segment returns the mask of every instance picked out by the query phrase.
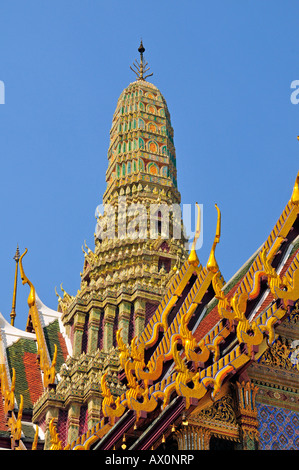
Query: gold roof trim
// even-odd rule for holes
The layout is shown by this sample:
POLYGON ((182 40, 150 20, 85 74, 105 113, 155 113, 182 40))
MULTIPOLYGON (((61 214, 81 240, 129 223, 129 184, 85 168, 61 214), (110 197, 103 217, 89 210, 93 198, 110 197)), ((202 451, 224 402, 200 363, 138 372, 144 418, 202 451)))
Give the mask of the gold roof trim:
POLYGON ((42 325, 40 321, 38 310, 36 304, 35 289, 32 283, 25 274, 23 266, 23 258, 28 251, 26 247, 24 252, 19 259, 19 263, 22 282, 23 284, 27 283, 30 288, 30 292, 27 301, 29 308, 29 313, 27 326, 30 318, 31 319, 36 336, 37 340, 38 352, 41 370, 43 371, 43 382, 45 389, 49 385, 55 383, 55 378, 56 374, 55 369, 57 357, 57 346, 54 344, 55 348, 52 362, 50 362, 47 346, 42 325))
MULTIPOLYGON (((155 409, 161 399, 164 408, 168 405, 172 391, 186 399, 186 410, 193 399, 200 400, 209 394, 213 400, 219 393, 226 379, 240 370, 253 359, 259 357, 275 339, 275 327, 289 312, 289 305, 299 298, 299 252, 293 260, 282 280, 272 267, 271 262, 295 221, 299 212, 299 208, 294 202, 290 201, 251 267, 247 272, 232 298, 227 298, 219 284, 220 272, 202 268, 196 271, 197 279, 171 323, 166 327, 166 319, 162 323, 161 318, 171 300, 172 295, 176 295, 178 286, 182 291, 194 271, 194 267, 186 262, 176 276, 169 290, 155 314, 155 318, 147 328, 147 335, 143 334, 139 340, 133 339, 130 348, 124 348, 123 363, 129 386, 128 390, 119 397, 118 404, 123 406, 123 410, 129 409, 135 410, 138 417, 142 411, 146 413, 155 409), (211 283, 220 304, 225 307, 217 324, 197 343, 187 324, 211 283), (249 298, 255 298, 260 291, 260 282, 262 275, 267 277, 269 289, 282 302, 272 304, 249 323, 246 317, 247 302, 249 298), (144 359, 144 349, 155 344, 152 340, 152 334, 158 321, 165 334, 146 365, 144 359), (236 332, 231 344, 232 349, 225 354, 221 353, 219 346, 231 332, 236 332), (163 361, 173 359, 174 369, 166 378, 161 376, 163 361), (197 367, 194 371, 189 369, 185 360, 189 360, 194 357, 197 367), (234 325, 228 325, 226 321, 226 310, 232 316, 228 318, 234 325), (149 386, 149 377, 154 377, 157 382, 149 386), (197 357, 191 356, 194 354, 202 354, 200 363, 197 357), (212 354, 212 364, 205 366, 212 354), (202 353, 194 353, 197 346, 202 353), (182 344, 182 349, 178 351, 178 344, 182 344), (150 376, 145 371, 146 366, 149 370, 150 376)), ((105 391, 108 400, 105 412, 112 424, 117 412, 115 406, 109 405, 109 392, 105 391)), ((220 219, 218 211, 218 222, 212 251, 219 240, 220 232, 220 219)))
POLYGON ((262 278, 266 278, 270 291, 276 299, 278 298, 290 300, 296 300, 299 272, 294 273, 291 279, 285 276, 282 280, 271 264, 282 244, 285 240, 297 217, 299 212, 299 206, 296 202, 296 192, 298 188, 298 183, 299 173, 298 173, 292 196, 266 241, 260 250, 251 266, 242 280, 233 297, 224 295, 221 287, 218 282, 219 275, 217 273, 213 279, 213 283, 218 303, 218 311, 221 318, 226 318, 232 325, 235 320, 239 322, 238 327, 238 331, 239 339, 245 335, 245 332, 249 330, 249 323, 246 318, 246 314, 247 302, 257 297, 260 292, 262 278))

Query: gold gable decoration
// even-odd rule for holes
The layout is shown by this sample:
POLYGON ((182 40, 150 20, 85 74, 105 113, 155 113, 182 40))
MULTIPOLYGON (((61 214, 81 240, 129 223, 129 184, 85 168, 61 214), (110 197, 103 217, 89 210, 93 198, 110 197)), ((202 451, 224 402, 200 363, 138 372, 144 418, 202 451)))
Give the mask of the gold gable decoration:
MULTIPOLYGON (((224 372, 216 378, 212 377, 203 378, 203 386, 198 383, 199 375, 189 371, 182 356, 182 352, 177 349, 180 344, 187 359, 200 362, 207 360, 211 352, 217 360, 219 353, 219 345, 229 333, 228 329, 221 327, 214 336, 209 337, 207 342, 198 344, 188 327, 188 323, 209 286, 215 273, 219 269, 215 259, 215 248, 220 239, 220 211, 216 205, 218 216, 216 234, 209 259, 209 264, 208 268, 199 267, 195 250, 196 242, 200 234, 200 210, 198 205, 197 227, 189 258, 178 273, 156 312, 156 320, 153 324, 146 327, 144 334, 138 339, 134 337, 129 348, 123 343, 120 330, 116 333, 120 355, 121 364, 124 369, 129 389, 119 398, 119 403, 123 406, 122 415, 126 408, 137 411, 137 420, 141 413, 147 413, 154 410, 157 406, 159 401, 163 401, 163 410, 169 403, 170 397, 174 390, 180 395, 186 397, 186 407, 189 408, 191 398, 199 398, 205 395, 208 385, 214 385, 215 393, 220 389, 221 382, 232 369, 228 364, 224 372), (173 322, 168 325, 168 315, 194 272, 198 275, 197 283, 191 290, 173 322), (154 386, 149 386, 149 381, 158 381, 162 373, 164 363, 173 359, 175 366, 175 371, 167 381, 163 380, 154 386), (158 338, 158 334, 160 330, 164 331, 164 335, 157 349, 146 365, 143 352, 150 347, 153 347, 158 338), (188 385, 193 380, 196 387, 191 391, 188 385), (195 352, 199 348, 201 352, 195 352), (147 335, 147 331, 152 333, 147 335)), ((112 400, 105 384, 103 384, 106 391, 103 411, 105 416, 119 417, 119 409, 112 400)))
MULTIPOLYGON (((224 294, 222 277, 214 256, 215 248, 220 236, 220 212, 216 205, 218 215, 216 235, 207 267, 199 266, 193 253, 175 276, 153 318, 140 337, 132 340, 130 347, 124 344, 119 330, 117 336, 122 365, 128 382, 128 390, 119 397, 117 404, 111 400, 109 393, 106 388, 105 414, 113 423, 115 418, 124 414, 127 408, 136 411, 136 419, 154 410, 160 402, 165 410, 173 393, 186 399, 186 411, 195 398, 197 402, 209 393, 214 401, 227 378, 239 371, 254 358, 260 357, 267 348, 275 339, 275 325, 285 317, 295 299, 299 299, 298 271, 299 263, 297 254, 281 279, 272 266, 272 262, 280 247, 295 221, 299 211, 296 201, 291 200, 252 266, 231 299, 224 294), (213 287, 218 303, 219 321, 201 341, 197 342, 188 326, 189 321, 210 285, 213 287), (262 279, 266 279, 269 290, 278 302, 272 304, 255 318, 249 321, 247 317, 248 300, 256 298, 260 292, 262 279), (197 278, 187 297, 170 323, 167 317, 190 278, 195 272, 197 278), (220 353, 220 345, 234 331, 238 342, 225 354, 220 353), (163 363, 173 360, 174 367, 166 379, 162 378, 163 363), (149 348, 155 348, 147 364, 145 360, 145 351, 149 348), (163 331, 163 336, 155 349, 159 331, 163 331), (191 370, 186 361, 191 361, 198 366, 191 370), (213 361, 211 365, 204 366, 212 355, 213 361)), ((247 434, 257 439, 255 421, 251 426, 245 407, 242 411, 248 423, 247 434)))
POLYGON ((21 256, 19 260, 19 264, 22 282, 23 284, 27 283, 30 288, 30 292, 27 300, 29 308, 29 314, 27 326, 30 318, 36 335, 38 348, 38 353, 41 370, 43 371, 43 382, 45 389, 50 385, 55 383, 56 373, 55 369, 57 357, 57 347, 55 344, 55 348, 52 362, 50 362, 47 349, 47 346, 44 334, 43 328, 40 321, 39 315, 36 304, 35 289, 32 283, 25 274, 23 266, 23 258, 27 252, 27 247, 24 252, 21 256))

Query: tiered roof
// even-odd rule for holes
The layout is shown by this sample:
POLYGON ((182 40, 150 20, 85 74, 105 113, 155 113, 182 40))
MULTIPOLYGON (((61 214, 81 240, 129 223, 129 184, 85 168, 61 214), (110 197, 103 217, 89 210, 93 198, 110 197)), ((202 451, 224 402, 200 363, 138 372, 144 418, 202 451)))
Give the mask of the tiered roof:
POLYGON ((122 379, 128 388, 115 402, 107 386, 105 374, 101 381, 104 398, 102 406, 104 417, 97 427, 79 438, 70 448, 89 448, 97 442, 95 448, 108 450, 121 445, 123 436, 134 427, 135 439, 131 441, 130 449, 149 449, 169 428, 171 422, 178 424, 184 409, 188 415, 205 407, 221 394, 228 379, 237 380, 251 363, 257 360, 275 340, 275 328, 287 317, 298 310, 299 288, 299 223, 298 219, 299 207, 299 173, 291 198, 267 240, 230 283, 224 284, 220 271, 214 257, 215 242, 206 268, 200 266, 193 252, 175 277, 156 312, 140 337, 133 340, 130 346, 124 344, 118 334, 120 360, 123 371, 122 379))
POLYGON ((0 411, 0 448, 22 448, 43 447, 43 429, 37 430, 39 434, 35 436, 36 430, 32 423, 32 414, 34 404, 50 384, 55 384, 56 380, 55 373, 55 368, 59 369, 66 359, 67 355, 71 352, 69 341, 66 337, 60 318, 61 314, 46 307, 38 297, 32 284, 25 275, 22 264, 20 266, 24 282, 29 282, 31 289, 28 299, 29 313, 27 331, 23 331, 9 324, 0 313, 0 341, 1 363, 0 367, 1 379, 1 391, 2 397, 0 411), (54 364, 54 376, 49 377, 49 370, 54 364))

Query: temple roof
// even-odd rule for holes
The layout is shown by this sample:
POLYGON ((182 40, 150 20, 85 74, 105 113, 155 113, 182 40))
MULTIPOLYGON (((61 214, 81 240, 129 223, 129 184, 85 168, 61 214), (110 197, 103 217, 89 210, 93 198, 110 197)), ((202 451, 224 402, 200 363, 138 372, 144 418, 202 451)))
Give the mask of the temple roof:
POLYGON ((299 233, 298 174, 292 196, 266 241, 230 281, 225 284, 216 262, 208 268, 187 260, 175 276, 159 307, 139 338, 134 338, 130 346, 123 343, 118 332, 118 343, 124 383, 129 387, 115 402, 107 386, 105 374, 102 378, 102 390, 104 397, 102 408, 106 419, 93 430, 72 444, 70 448, 88 448, 96 442, 96 449, 109 449, 118 444, 122 429, 126 433, 130 426, 140 427, 139 439, 132 442, 130 449, 150 449, 153 437, 145 424, 151 416, 155 416, 155 439, 166 430, 163 410, 168 410, 168 419, 177 420, 183 408, 189 414, 201 409, 221 395, 227 380, 240 375, 250 364, 258 359, 275 340, 275 328, 291 314, 298 311, 299 285, 299 233))
MULTIPOLYGON (((57 370, 64 363, 70 351, 70 346, 60 319, 61 314, 45 306, 37 295, 30 281, 26 278, 32 287, 29 296, 29 323, 32 331, 24 331, 12 326, 0 313, 0 359, 1 396, 0 417, 0 447, 4 448, 16 445, 20 448, 27 448, 31 449, 36 431, 32 424, 32 413, 34 404, 42 394, 51 380, 47 375, 49 369, 54 360, 57 370)), ((42 446, 40 439, 43 439, 43 431, 37 427, 39 435, 36 435, 36 447, 42 446)), ((54 372, 53 382, 56 380, 54 372)))

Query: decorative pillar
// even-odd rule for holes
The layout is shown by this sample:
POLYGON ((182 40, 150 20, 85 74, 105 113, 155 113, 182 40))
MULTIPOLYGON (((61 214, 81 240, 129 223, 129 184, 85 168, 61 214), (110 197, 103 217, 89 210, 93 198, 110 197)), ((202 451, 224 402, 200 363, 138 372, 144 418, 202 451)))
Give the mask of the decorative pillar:
POLYGON ((101 313, 100 309, 94 308, 92 308, 89 315, 88 334, 88 346, 87 353, 90 354, 94 353, 97 349, 98 337, 99 328, 100 324, 100 317, 101 313))
POLYGON ((135 336, 139 337, 143 331, 145 324, 145 300, 140 298, 135 300, 134 305, 134 311, 135 331, 135 336))
POLYGON ((69 408, 68 413, 68 438, 67 440, 68 444, 69 444, 75 440, 76 440, 79 434, 80 411, 80 404, 75 402, 72 402, 69 408))
POLYGON ((258 429, 259 423, 257 417, 258 413, 256 408, 255 401, 256 394, 259 388, 249 381, 247 382, 237 383, 238 401, 238 412, 237 419, 239 423, 240 427, 242 443, 242 450, 258 450, 259 433, 258 429))
POLYGON ((129 342, 129 328, 131 313, 131 303, 124 301, 122 301, 119 305, 119 314, 118 329, 122 328, 121 329, 121 336, 123 340, 126 344, 129 342))
POLYGON ((104 311, 104 333, 103 344, 103 348, 105 352, 109 352, 107 351, 112 348, 113 344, 113 329, 115 318, 116 310, 116 306, 108 304, 105 308, 104 311))
POLYGON ((82 350, 82 340, 84 328, 85 320, 85 314, 81 312, 77 312, 75 316, 74 325, 74 335, 73 350, 73 354, 75 357, 81 354, 82 350))
POLYGON ((101 418, 101 411, 102 397, 98 394, 96 394, 89 398, 87 405, 88 405, 88 419, 87 417, 88 423, 88 429, 90 429, 95 425, 100 422, 101 418))
POLYGON ((188 425, 186 426, 182 426, 181 430, 176 432, 176 434, 178 445, 178 450, 208 450, 209 448, 210 434, 209 430, 200 426, 192 425, 188 425))

